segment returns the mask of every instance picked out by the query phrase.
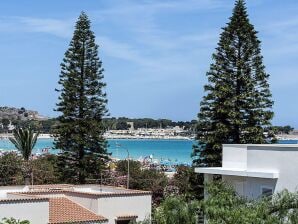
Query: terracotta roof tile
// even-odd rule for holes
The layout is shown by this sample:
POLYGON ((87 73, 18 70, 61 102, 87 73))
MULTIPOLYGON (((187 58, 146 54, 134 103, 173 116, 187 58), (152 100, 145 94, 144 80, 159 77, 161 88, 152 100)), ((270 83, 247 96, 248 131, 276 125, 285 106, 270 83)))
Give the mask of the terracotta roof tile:
POLYGON ((35 202, 48 201, 48 199, 46 198, 17 198, 13 199, 14 198, 10 199, 0 199, 0 204, 3 203, 11 203, 16 202, 14 203, 21 202, 19 203, 24 202, 35 202))
POLYGON ((66 198, 60 197, 62 198, 53 198, 49 199, 50 203, 50 207, 49 222, 50 224, 75 223, 99 222, 97 223, 107 222, 108 220, 102 216, 97 215, 94 213, 85 208, 70 200, 66 198))
POLYGON ((127 220, 134 219, 138 218, 138 215, 128 214, 123 215, 117 216, 117 220, 127 220))

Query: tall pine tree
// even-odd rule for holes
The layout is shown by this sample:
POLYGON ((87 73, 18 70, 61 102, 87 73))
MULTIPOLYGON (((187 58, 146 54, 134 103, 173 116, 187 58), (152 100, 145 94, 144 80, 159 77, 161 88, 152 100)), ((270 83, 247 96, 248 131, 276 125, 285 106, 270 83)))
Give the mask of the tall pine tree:
POLYGON ((85 183, 87 178, 94 178, 98 177, 101 169, 108 157, 107 148, 107 143, 103 136, 104 130, 102 120, 107 113, 106 105, 107 101, 104 89, 106 85, 103 81, 103 74, 102 63, 98 56, 98 46, 95 42, 95 35, 90 29, 90 21, 85 13, 82 12, 76 24, 74 33, 68 49, 61 65, 61 71, 59 83, 61 89, 57 90, 60 94, 56 110, 62 114, 58 117, 59 123, 55 131, 56 136, 55 147, 62 150, 59 156, 59 163, 64 180, 68 182, 85 183))
POLYGON ((194 146, 194 165, 199 166, 220 166, 222 155, 222 144, 265 143, 264 128, 270 126, 273 115, 272 108, 273 102, 271 98, 268 81, 269 75, 265 72, 265 68, 262 62, 263 58, 261 54, 260 43, 257 37, 257 33, 249 20, 244 0, 237 0, 234 7, 233 14, 227 25, 223 30, 216 51, 213 55, 213 61, 207 74, 208 80, 208 84, 204 86, 206 94, 203 98, 198 116, 197 133, 197 138, 198 144, 194 146))

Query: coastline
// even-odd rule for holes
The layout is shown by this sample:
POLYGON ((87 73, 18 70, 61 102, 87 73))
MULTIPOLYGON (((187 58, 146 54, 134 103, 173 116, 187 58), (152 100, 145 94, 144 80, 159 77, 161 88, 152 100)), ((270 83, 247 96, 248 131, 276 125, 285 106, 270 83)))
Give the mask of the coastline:
MULTIPOLYGON (((189 141, 193 140, 189 137, 181 136, 143 136, 119 135, 104 135, 105 138, 109 140, 118 140, 116 139, 122 140, 120 139, 126 140, 130 139, 135 140, 143 140, 141 139, 148 140, 191 140, 189 141)), ((38 139, 54 139, 53 135, 51 134, 45 134, 41 133, 40 135, 39 133, 38 139)), ((12 137, 14 136, 10 133, 3 133, 5 134, 0 134, 0 140, 3 139, 9 139, 7 138, 12 137)))
MULTIPOLYGON (((129 135, 121 134, 123 135, 115 134, 104 134, 104 137, 109 140, 130 140, 128 139, 137 140, 143 140, 141 139, 148 140, 187 140, 191 141, 195 139, 193 137, 189 137, 177 135, 176 136, 170 135, 129 135)), ((298 141, 298 135, 288 134, 283 134, 281 135, 276 135, 277 140, 294 140, 298 141)), ((51 134, 48 134, 43 133, 39 134, 38 139, 52 139, 55 137, 51 134)), ((12 133, 1 133, 0 136, 0 140, 3 139, 8 139, 9 137, 13 137, 12 133)))
POLYGON ((294 140, 298 141, 298 135, 290 134, 283 134, 281 135, 276 135, 277 140, 294 140))

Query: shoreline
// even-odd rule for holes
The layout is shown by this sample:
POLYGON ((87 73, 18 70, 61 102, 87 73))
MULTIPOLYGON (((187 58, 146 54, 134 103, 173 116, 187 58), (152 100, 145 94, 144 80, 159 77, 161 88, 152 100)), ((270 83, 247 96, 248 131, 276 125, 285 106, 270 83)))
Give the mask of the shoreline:
MULTIPOLYGON (((119 135, 115 136, 103 136, 108 140, 185 140, 192 141, 192 139, 188 137, 180 136, 136 136, 122 135, 119 135)), ((38 139, 54 139, 54 138, 52 134, 39 134, 38 139)), ((9 134, 0 134, 0 140, 7 139, 10 137, 14 137, 13 136, 10 132, 9 134)))
MULTIPOLYGON (((110 135, 104 135, 104 137, 108 140, 186 140, 191 141, 195 140, 191 137, 181 136, 169 136, 151 135, 147 136, 141 135, 112 135, 108 134, 110 135)), ((283 134, 285 135, 276 135, 277 140, 289 140, 298 141, 298 135, 294 135, 288 134, 290 135, 283 134)), ((39 134, 38 139, 54 139, 54 136, 51 134, 46 134, 43 133, 39 134)), ((3 133, 1 134, 0 135, 0 140, 7 139, 10 137, 14 137, 12 133, 3 133)))
POLYGON ((292 141, 290 140, 298 141, 298 135, 285 134, 283 135, 276 135, 277 140, 289 140, 292 141))

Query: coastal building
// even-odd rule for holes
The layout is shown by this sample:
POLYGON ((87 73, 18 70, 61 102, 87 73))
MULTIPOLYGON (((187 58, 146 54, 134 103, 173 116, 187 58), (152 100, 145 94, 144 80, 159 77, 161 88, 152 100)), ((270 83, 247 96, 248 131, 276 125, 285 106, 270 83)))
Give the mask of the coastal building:
POLYGON ((17 219, 30 221, 30 224, 44 224, 81 223, 91 224, 95 223, 114 224, 127 224, 131 221, 141 221, 151 216, 151 192, 132 190, 121 188, 98 185, 62 185, 46 185, 24 186, 6 186, 0 187, 0 219, 13 217, 17 219))
POLYGON ((178 126, 177 126, 173 128, 164 128, 166 129, 160 128, 141 128, 130 130, 132 129, 126 130, 110 130, 106 132, 105 131, 104 137, 108 139, 185 139, 189 140, 190 138, 188 131, 183 129, 178 126))
POLYGON ((234 187, 237 193, 248 198, 253 199, 259 198, 260 196, 273 194, 279 192, 284 189, 287 189, 292 192, 297 190, 298 182, 298 177, 297 173, 298 167, 298 144, 264 144, 260 145, 256 144, 237 144, 233 145, 229 144, 223 144, 223 152, 222 167, 201 167, 195 169, 195 172, 199 173, 203 173, 205 177, 205 181, 211 181, 214 174, 215 175, 221 175, 223 180, 224 181, 234 187))

